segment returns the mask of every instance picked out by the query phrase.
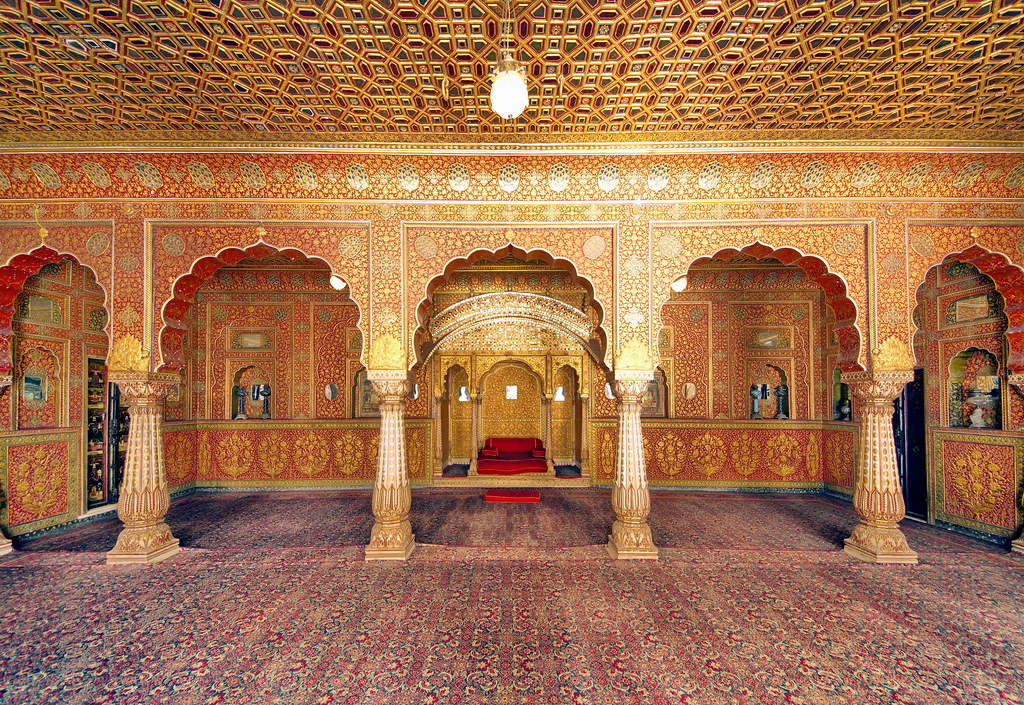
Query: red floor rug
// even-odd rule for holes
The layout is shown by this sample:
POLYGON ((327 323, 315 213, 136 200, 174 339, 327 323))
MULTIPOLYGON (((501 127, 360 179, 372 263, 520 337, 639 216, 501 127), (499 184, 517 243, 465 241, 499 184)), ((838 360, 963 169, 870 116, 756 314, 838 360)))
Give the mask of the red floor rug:
POLYGON ((513 488, 488 489, 484 495, 484 502, 503 503, 540 503, 540 492, 535 489, 513 488))
POLYGON ((406 563, 365 563, 359 545, 331 546, 328 539, 368 534, 369 492, 197 495, 176 501, 168 520, 186 545, 182 553, 153 566, 105 566, 102 553, 58 549, 99 543, 100 521, 21 545, 28 548, 0 559, 0 663, 0 701, 3 705, 300 704, 416 705, 779 705, 988 705, 1024 702, 1024 558, 932 527, 905 524, 911 544, 922 553, 919 566, 873 566, 850 559, 833 542, 853 520, 849 504, 813 497, 754 497, 655 492, 651 518, 656 538, 687 541, 684 548, 663 548, 659 562, 612 562, 601 547, 610 525, 608 491, 545 489, 542 504, 485 506, 480 493, 414 491, 413 527, 420 541, 441 536, 454 540, 443 546, 420 545, 406 563), (566 546, 594 535, 591 545, 566 546))

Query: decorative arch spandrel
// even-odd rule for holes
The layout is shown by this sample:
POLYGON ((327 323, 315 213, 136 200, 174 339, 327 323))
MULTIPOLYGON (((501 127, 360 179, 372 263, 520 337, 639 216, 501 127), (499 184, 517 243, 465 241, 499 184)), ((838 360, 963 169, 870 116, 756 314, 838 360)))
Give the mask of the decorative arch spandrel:
POLYGON ((662 325, 661 312, 671 293, 670 285, 676 278, 687 273, 694 263, 744 254, 759 259, 769 257, 780 260, 783 264, 798 266, 823 289, 826 303, 836 316, 835 332, 840 346, 840 366, 849 371, 865 369, 868 362, 868 348, 865 328, 868 305, 867 278, 865 272, 867 232, 865 223, 823 224, 743 224, 731 222, 657 223, 652 226, 652 278, 654 329, 659 331, 662 325))

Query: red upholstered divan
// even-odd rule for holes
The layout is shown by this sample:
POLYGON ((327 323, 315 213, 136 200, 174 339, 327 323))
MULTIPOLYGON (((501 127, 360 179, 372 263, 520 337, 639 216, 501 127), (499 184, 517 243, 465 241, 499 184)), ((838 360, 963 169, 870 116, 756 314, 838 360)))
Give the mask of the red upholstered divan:
POLYGON ((477 470, 480 475, 512 475, 524 473, 543 473, 547 471, 544 446, 540 439, 534 438, 488 438, 478 457, 477 470))

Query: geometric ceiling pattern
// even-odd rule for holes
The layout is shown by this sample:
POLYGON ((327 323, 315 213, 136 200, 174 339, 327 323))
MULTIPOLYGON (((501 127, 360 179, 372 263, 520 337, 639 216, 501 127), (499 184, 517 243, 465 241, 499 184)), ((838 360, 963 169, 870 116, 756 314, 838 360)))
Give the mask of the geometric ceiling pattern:
POLYGON ((824 136, 844 131, 886 130, 912 132, 1018 135, 1024 128, 1024 7, 1020 3, 977 0, 775 0, 703 0, 529 0, 513 3, 516 56, 528 66, 531 104, 521 118, 507 124, 489 110, 488 93, 501 30, 501 3, 494 0, 247 0, 99 2, 95 0, 8 0, 0 9, 0 134, 4 142, 79 139, 99 135, 122 141, 168 135, 182 139, 300 139, 314 135, 326 141, 433 140, 487 141, 501 135, 527 135, 540 141, 666 139, 685 134, 778 131, 824 136))

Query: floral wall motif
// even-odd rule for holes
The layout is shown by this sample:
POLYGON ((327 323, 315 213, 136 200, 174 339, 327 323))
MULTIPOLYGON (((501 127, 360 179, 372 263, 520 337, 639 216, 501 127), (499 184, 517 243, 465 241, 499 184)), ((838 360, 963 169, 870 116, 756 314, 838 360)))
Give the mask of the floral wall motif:
POLYGON ((7 507, 3 514, 3 523, 11 535, 19 535, 65 522, 77 517, 81 510, 81 479, 80 430, 54 432, 35 432, 21 433, 15 436, 0 436, 0 482, 7 498, 7 507))
MULTIPOLYGON (((643 435, 648 477, 652 484, 703 487, 785 487, 819 489, 826 487, 842 492, 852 485, 853 461, 857 427, 849 425, 783 422, 769 426, 755 422, 710 423, 679 420, 643 421, 643 435)), ((591 431, 591 469, 596 482, 608 483, 614 475, 614 452, 617 442, 617 428, 609 422, 594 422, 591 431)))
POLYGON ((939 520, 1004 537, 1015 536, 1022 518, 1018 502, 1020 483, 1024 477, 1024 439, 1007 434, 991 435, 980 438, 970 434, 945 432, 933 433, 936 461, 939 508, 936 515, 939 520))

